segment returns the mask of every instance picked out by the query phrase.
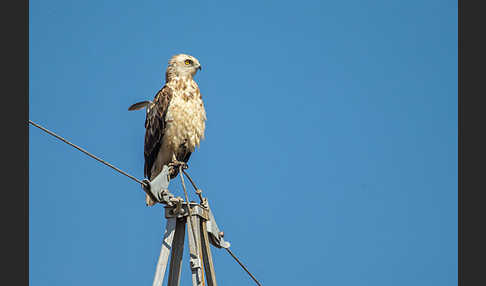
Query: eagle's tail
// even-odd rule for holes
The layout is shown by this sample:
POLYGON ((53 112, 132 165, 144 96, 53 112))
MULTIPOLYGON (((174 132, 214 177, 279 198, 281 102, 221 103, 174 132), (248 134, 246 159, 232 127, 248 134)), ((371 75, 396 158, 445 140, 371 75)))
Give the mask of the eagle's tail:
POLYGON ((156 204, 157 203, 153 201, 150 197, 150 196, 146 194, 146 205, 148 206, 152 206, 156 204))

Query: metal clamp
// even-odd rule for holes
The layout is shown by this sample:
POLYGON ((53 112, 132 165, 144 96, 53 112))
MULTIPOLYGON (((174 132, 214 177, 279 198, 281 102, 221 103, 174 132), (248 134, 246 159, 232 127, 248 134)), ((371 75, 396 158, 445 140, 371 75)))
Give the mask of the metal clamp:
POLYGON ((164 165, 161 172, 151 181, 147 180, 144 180, 145 184, 141 186, 151 192, 158 201, 160 203, 165 204, 169 206, 173 206, 178 200, 168 189, 169 184, 170 180, 169 171, 169 166, 164 165))
POLYGON ((224 233, 219 228, 217 224, 214 216, 210 208, 209 209, 209 204, 206 199, 205 203, 209 212, 209 218, 206 223, 207 225, 207 231, 209 234, 209 238, 210 243, 216 247, 221 248, 229 248, 231 244, 223 239, 224 233))
MULTIPOLYGON (((189 212, 187 203, 182 201, 181 200, 181 204, 176 204, 171 206, 169 205, 165 207, 165 218, 173 218, 171 217, 181 218, 187 216, 189 216, 189 212)), ((191 209, 191 215, 194 216, 196 215, 200 217, 205 220, 209 220, 209 215, 207 209, 196 203, 192 202, 190 203, 191 209)))

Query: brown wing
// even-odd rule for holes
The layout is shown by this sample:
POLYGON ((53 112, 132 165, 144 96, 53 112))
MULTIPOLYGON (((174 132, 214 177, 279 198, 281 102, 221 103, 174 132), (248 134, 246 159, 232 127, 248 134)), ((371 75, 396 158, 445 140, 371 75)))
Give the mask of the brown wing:
POLYGON ((161 146, 165 131, 166 124, 165 123, 165 119, 170 101, 172 97, 172 88, 165 86, 154 96, 153 105, 148 106, 145 123, 146 131, 145 135, 144 152, 145 161, 144 170, 144 175, 151 180, 151 170, 161 146))

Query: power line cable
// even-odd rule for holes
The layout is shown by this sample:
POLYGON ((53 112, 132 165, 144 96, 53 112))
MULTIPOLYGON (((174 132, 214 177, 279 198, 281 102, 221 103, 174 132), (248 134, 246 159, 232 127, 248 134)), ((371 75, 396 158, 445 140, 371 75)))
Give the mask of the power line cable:
POLYGON ((129 174, 109 163, 92 154, 84 149, 70 142, 64 138, 32 121, 33 120, 29 120, 29 123, 38 128, 53 136, 71 146, 79 150, 94 159, 106 165, 122 174, 143 185, 144 185, 144 182, 129 174))
MULTIPOLYGON (((29 119, 29 123, 45 132, 54 137, 75 148, 94 159, 100 162, 131 179, 144 186, 146 185, 146 183, 129 174, 100 158, 94 155, 82 148, 74 144, 62 137, 42 126, 36 123, 29 119)), ((187 203, 188 203, 188 208, 190 213, 190 207, 186 190, 183 178, 183 174, 185 174, 189 180, 196 191, 196 192, 201 198, 201 190, 197 188, 196 184, 192 180, 189 175, 184 169, 180 167, 181 182, 183 186, 187 203)), ((258 281, 250 272, 240 261, 232 252, 229 248, 225 248, 228 252, 259 286, 262 286, 258 281)), ((155 201, 157 200, 150 191, 146 190, 148 188, 143 188, 150 197, 155 201)), ((192 229, 193 234, 195 229, 192 229)))
MULTIPOLYGON (((195 183, 186 171, 182 168, 180 168, 181 177, 184 190, 186 194, 186 202, 187 200, 187 194, 184 182, 182 178, 183 177, 182 172, 188 178, 196 192, 199 196, 202 202, 203 200, 201 194, 202 193, 201 189, 199 189, 195 183)), ((261 286, 260 282, 255 278, 252 274, 235 255, 229 248, 225 248, 226 250, 234 259, 247 273, 255 282, 257 285, 261 286)))
POLYGON ((147 195, 151 197, 152 200, 157 201, 157 200, 153 194, 149 191, 145 182, 141 180, 140 180, 133 176, 118 168, 117 167, 94 155, 82 148, 74 144, 62 137, 42 126, 36 123, 29 119, 29 123, 34 126, 38 128, 52 136, 77 149, 82 152, 94 159, 102 163, 120 173, 124 175, 145 187, 141 188, 146 192, 147 195))
POLYGON ((226 250, 238 263, 249 275, 255 282, 257 285, 262 286, 259 282, 251 273, 240 261, 233 253, 229 248, 225 248, 226 250))

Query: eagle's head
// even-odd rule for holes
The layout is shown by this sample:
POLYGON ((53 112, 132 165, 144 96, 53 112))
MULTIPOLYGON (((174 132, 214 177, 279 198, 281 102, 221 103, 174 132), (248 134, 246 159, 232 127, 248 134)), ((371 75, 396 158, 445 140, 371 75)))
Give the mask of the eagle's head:
POLYGON ((172 57, 169 61, 169 65, 167 69, 166 75, 167 79, 174 77, 192 77, 196 74, 197 70, 201 70, 201 66, 199 62, 195 57, 185 54, 179 54, 172 57))

